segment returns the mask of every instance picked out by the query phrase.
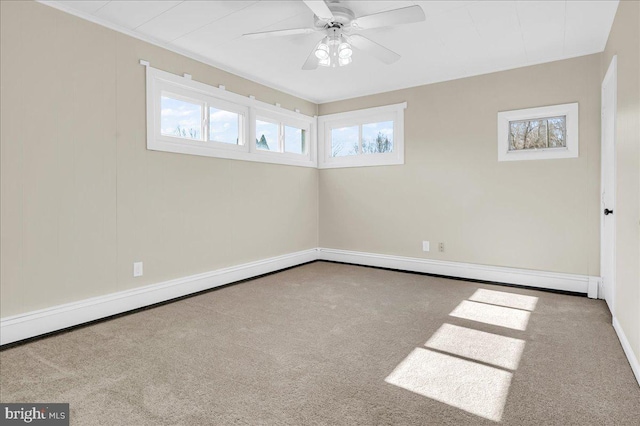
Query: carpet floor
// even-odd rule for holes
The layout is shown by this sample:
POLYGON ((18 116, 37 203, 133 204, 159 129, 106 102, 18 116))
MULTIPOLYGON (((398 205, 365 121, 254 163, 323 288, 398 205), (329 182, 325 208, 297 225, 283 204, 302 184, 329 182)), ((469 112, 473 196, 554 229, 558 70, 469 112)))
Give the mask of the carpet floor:
POLYGON ((581 297, 340 264, 316 262, 0 351, 0 402, 69 402, 72 425, 485 425, 640 425, 640 390, 611 324, 611 316, 604 302, 581 297))

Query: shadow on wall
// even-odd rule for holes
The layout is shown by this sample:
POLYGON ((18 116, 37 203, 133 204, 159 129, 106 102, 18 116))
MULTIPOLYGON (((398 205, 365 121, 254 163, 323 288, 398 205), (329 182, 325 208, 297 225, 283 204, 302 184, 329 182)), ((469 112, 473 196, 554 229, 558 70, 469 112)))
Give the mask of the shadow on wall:
MULTIPOLYGON (((384 381, 391 384, 496 422, 501 420, 513 374, 518 367, 525 345, 523 340, 445 323, 432 336, 426 343, 424 348, 420 347, 413 350, 384 381)), ((526 330, 530 314, 535 308, 539 298, 493 290, 479 289, 469 299, 461 302, 449 315, 455 317, 521 331, 526 330)))

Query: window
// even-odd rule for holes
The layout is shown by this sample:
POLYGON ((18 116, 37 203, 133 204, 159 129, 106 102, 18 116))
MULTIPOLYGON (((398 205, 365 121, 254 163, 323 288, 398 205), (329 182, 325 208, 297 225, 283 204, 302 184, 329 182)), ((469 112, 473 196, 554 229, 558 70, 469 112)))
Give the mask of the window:
POLYGON ((566 116, 562 116, 532 120, 509 121, 509 151, 549 148, 566 148, 566 116))
POLYGON ((201 83, 147 66, 147 149, 188 154, 311 167, 316 167, 314 138, 309 138, 315 128, 315 118, 272 105, 201 83))
MULTIPOLYGON (((191 99, 172 93, 161 91, 160 134, 171 138, 178 138, 196 141, 204 141, 237 145, 241 144, 240 138, 243 118, 245 120, 246 114, 224 110, 220 107, 208 106, 209 102, 203 102, 197 99, 191 99), (208 109, 208 117, 204 119, 203 112, 208 109)), ((220 104, 220 101, 211 101, 216 104, 220 104)))
POLYGON ((307 145, 307 139, 312 127, 312 123, 292 117, 284 115, 275 111, 269 111, 261 109, 256 109, 255 128, 255 143, 256 151, 266 157, 273 156, 294 160, 310 156, 314 158, 307 145))
POLYGON ((387 121, 379 123, 370 123, 362 126, 362 153, 382 153, 393 152, 393 121, 387 121))
POLYGON ((306 144, 307 130, 291 126, 284 126, 284 130, 285 152, 293 153, 298 154, 302 154, 306 153, 306 144))
POLYGON ((161 97, 161 134, 163 135, 195 140, 201 140, 202 134, 201 129, 201 125, 203 118, 203 104, 194 101, 178 99, 176 95, 171 96, 166 94, 161 97))
POLYGON ((209 107, 209 140, 221 143, 233 144, 237 145, 240 144, 240 130, 242 126, 242 115, 236 113, 213 107, 209 107))
POLYGON ((195 90, 184 85, 172 84, 167 81, 160 80, 155 82, 155 89, 156 99, 151 100, 151 106, 159 102, 159 119, 156 120, 155 108, 148 112, 148 121, 153 125, 153 129, 148 129, 153 140, 148 139, 148 148, 153 149, 201 155, 214 155, 232 150, 239 152, 248 152, 244 137, 244 127, 249 115, 248 107, 213 96, 200 90, 195 90))
POLYGON ((279 135, 279 126, 277 123, 273 123, 266 121, 256 120, 256 148, 260 150, 276 152, 280 152, 279 135))
POLYGON ((305 141, 308 130, 280 123, 276 123, 268 121, 264 121, 256 119, 256 149, 265 151, 291 153, 305 155, 306 153, 306 146, 305 141))
POLYGON ((359 126, 350 126, 352 127, 331 128, 331 150, 330 157, 337 157, 353 155, 357 155, 359 152, 359 126))
POLYGON ((283 124, 270 122, 266 121, 256 120, 256 146, 258 150, 299 154, 306 154, 305 142, 307 130, 283 124), (284 141, 284 146, 279 142, 284 141))
POLYGON ((502 112, 498 114, 498 161, 504 161, 564 158, 573 158, 578 157, 578 103, 567 104, 502 112))
POLYGON ((400 104, 322 116, 318 117, 318 138, 321 142, 319 146, 319 168, 326 168, 370 166, 404 164, 404 142, 403 138, 404 112, 407 103, 400 104))

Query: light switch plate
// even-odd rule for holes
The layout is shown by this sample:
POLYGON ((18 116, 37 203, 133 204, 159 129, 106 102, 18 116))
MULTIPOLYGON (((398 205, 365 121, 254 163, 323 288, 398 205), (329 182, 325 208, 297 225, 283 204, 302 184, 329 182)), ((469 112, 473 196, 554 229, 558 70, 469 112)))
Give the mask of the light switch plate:
POLYGON ((430 242, 428 241, 423 241, 422 247, 424 252, 429 252, 430 250, 430 242))

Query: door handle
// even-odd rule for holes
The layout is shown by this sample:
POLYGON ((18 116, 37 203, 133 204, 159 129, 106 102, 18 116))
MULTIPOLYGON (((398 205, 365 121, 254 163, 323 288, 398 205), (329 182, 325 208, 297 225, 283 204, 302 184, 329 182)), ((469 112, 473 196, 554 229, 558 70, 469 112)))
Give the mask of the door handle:
POLYGON ((604 210, 604 215, 606 215, 613 214, 613 210, 610 210, 606 208, 604 210))

